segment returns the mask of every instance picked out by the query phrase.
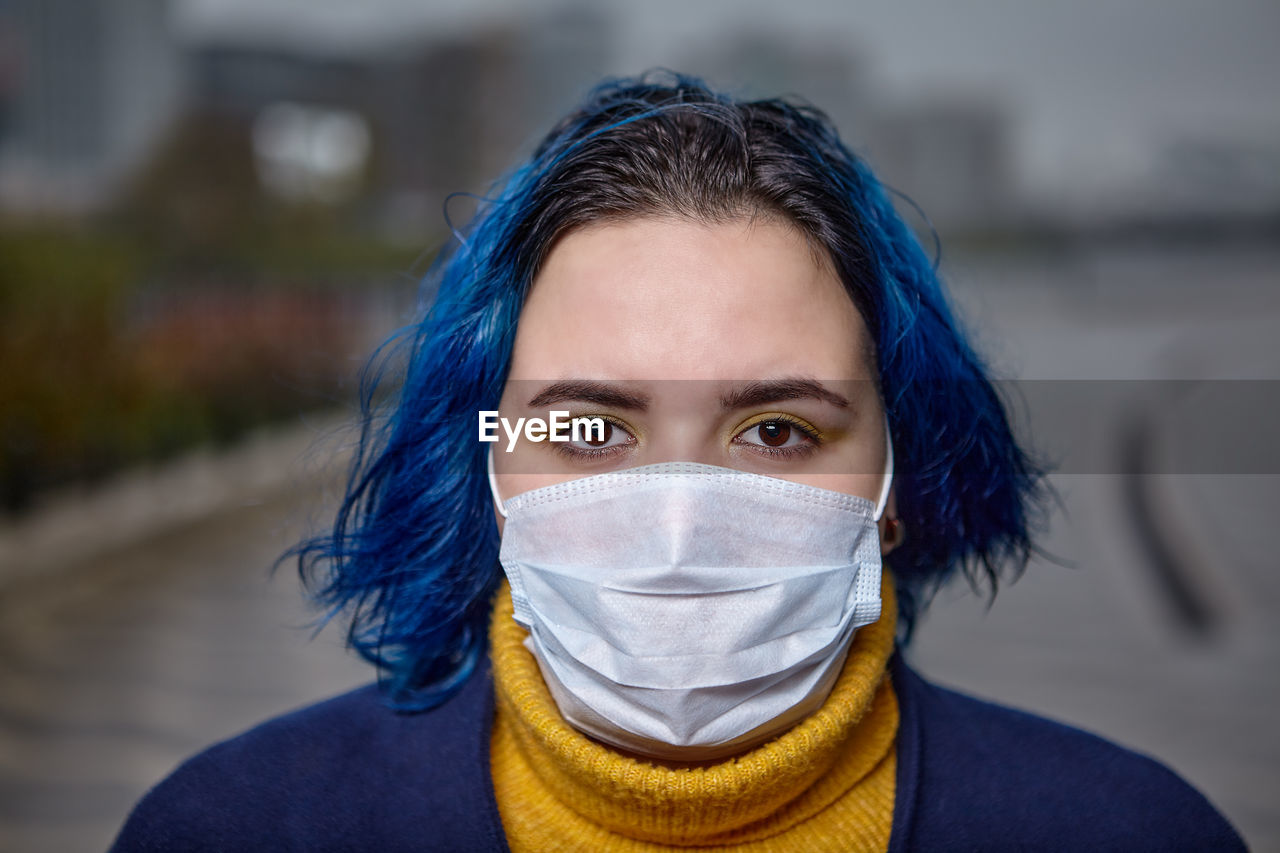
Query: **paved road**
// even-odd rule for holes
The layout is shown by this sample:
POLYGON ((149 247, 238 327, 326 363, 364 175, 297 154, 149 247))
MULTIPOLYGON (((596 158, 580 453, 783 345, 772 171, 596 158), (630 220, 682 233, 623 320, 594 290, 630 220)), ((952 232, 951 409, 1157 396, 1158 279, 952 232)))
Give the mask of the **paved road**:
POLYGON ((959 587, 944 592, 926 620, 912 659, 935 679, 1087 728, 1164 760, 1206 793, 1241 829, 1254 850, 1280 850, 1280 619, 1280 563, 1272 537, 1280 504, 1280 473, 1274 437, 1280 433, 1280 345, 1280 250, 1191 249, 1179 251, 1116 250, 957 265, 953 277, 964 314, 993 345, 987 348, 1004 374, 1034 381, 1012 389, 1036 400, 1030 420, 1063 462, 1054 481, 1065 506, 1042 541, 1045 550, 1071 566, 1037 559, 1022 580, 1002 591, 990 611, 959 587), (1171 591, 1168 570, 1176 573, 1205 620, 1199 630, 1171 591))
POLYGON ((236 732, 267 716, 368 680, 370 670, 348 657, 333 637, 323 635, 311 643, 294 576, 283 570, 273 582, 266 573, 273 559, 296 537, 300 522, 297 496, 283 493, 261 504, 233 509, 61 571, 55 578, 4 589, 0 601, 0 851, 105 850, 131 804, 181 759, 210 742, 236 732))
MULTIPOLYGON (((107 845, 132 802, 187 754, 272 714, 340 691, 371 677, 330 635, 310 642, 294 577, 287 571, 269 581, 266 569, 314 514, 318 486, 246 495, 237 505, 114 550, 47 567, 34 577, 0 585, 0 851, 100 850, 107 845)), ((1134 518, 1132 478, 1092 461, 1056 479, 1066 507, 1045 538, 1045 548, 1075 567, 1039 561, 987 611, 960 587, 944 591, 922 628, 911 654, 917 666, 941 681, 1078 724, 1160 757, 1201 788, 1243 830, 1255 850, 1280 850, 1280 619, 1280 580, 1270 536, 1280 504, 1280 478, 1273 475, 1157 474, 1137 477, 1196 595, 1214 616, 1211 631, 1195 632, 1180 621, 1134 518)), ((997 354, 1008 371, 1031 378, 1163 377, 1169 353, 1192 353, 1181 369, 1239 375, 1277 357, 1268 329, 1280 328, 1272 257, 1240 259, 1211 294, 1193 286, 1223 263, 1181 259, 1136 264, 1094 258, 1086 269, 1036 260, 1027 267, 967 267, 957 275, 965 307, 1005 349, 997 354), (1143 302, 1115 283, 1147 276, 1138 289, 1164 298, 1143 302)), ((1076 414, 1108 448, 1126 411, 1122 399, 1108 410, 1076 414)), ((1148 433, 1166 459, 1179 457, 1179 435, 1148 433)))

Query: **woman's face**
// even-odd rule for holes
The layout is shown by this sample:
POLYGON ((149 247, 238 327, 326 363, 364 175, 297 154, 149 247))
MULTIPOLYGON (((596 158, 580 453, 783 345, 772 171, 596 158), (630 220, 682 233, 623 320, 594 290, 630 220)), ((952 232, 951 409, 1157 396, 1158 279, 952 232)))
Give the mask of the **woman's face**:
POLYGON ((553 483, 618 469, 667 461, 691 461, 738 469, 875 499, 880 491, 886 451, 884 416, 874 381, 868 330, 833 267, 796 229, 775 219, 760 217, 710 225, 681 218, 647 218, 592 226, 569 233, 556 243, 536 278, 519 320, 509 376, 500 405, 500 416, 514 425, 519 417, 548 419, 551 411, 567 411, 570 418, 599 416, 607 422, 604 439, 555 442, 517 439, 509 450, 506 436, 493 446, 498 488, 504 498, 553 483))

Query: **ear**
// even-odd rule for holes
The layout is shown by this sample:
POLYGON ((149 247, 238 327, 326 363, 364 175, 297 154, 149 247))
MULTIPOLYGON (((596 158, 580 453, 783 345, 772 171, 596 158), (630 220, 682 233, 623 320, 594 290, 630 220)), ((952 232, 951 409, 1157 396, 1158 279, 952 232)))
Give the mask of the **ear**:
POLYGON ((885 511, 878 524, 879 535, 881 546, 881 553, 882 557, 886 556, 901 544, 906 538, 906 530, 905 525, 897 516, 895 491, 892 487, 885 507, 885 511))

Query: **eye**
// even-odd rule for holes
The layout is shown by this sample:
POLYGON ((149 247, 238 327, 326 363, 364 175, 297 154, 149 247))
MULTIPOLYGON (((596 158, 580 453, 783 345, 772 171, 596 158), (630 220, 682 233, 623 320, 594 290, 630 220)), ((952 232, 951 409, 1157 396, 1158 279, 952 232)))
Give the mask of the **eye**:
POLYGON ((635 437, 622 425, 608 418, 596 416, 587 417, 599 417, 603 422, 603 431, 599 432, 585 428, 578 439, 557 444, 558 448, 564 453, 571 456, 588 458, 605 456, 635 442, 635 437))
POLYGON ((611 421, 603 420, 603 432, 589 429, 584 430, 584 434, 581 443, 594 449, 611 446, 625 441, 629 436, 626 431, 614 425, 611 421))
POLYGON ((797 420, 780 416, 770 416, 752 423, 734 437, 733 442, 756 448, 760 452, 772 455, 788 455, 808 452, 818 445, 818 434, 813 428, 797 420))

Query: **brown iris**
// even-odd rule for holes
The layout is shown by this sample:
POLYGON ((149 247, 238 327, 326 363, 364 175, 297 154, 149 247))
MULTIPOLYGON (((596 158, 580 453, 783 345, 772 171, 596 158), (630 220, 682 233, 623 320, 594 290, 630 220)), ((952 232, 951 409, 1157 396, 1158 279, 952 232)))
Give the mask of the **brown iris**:
POLYGON ((598 440, 594 438, 594 433, 590 430, 586 431, 585 443, 593 447, 601 447, 607 444, 612 436, 613 428, 613 424, 608 421, 604 421, 604 427, 600 434, 601 437, 598 440))
POLYGON ((783 446, 791 437, 791 426, 784 421, 764 421, 759 424, 759 434, 763 444, 773 447, 783 446))

